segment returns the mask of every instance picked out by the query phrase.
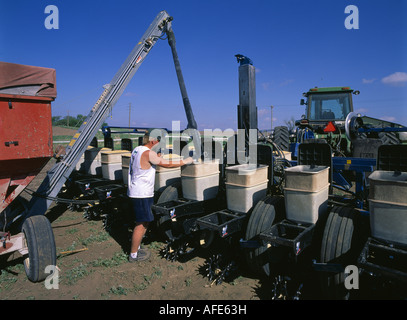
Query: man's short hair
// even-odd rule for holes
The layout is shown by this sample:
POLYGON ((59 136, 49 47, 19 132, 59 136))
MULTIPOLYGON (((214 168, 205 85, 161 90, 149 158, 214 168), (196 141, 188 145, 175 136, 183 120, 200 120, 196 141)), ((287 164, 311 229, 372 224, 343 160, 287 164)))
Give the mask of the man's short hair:
POLYGON ((153 134, 152 136, 151 134, 153 130, 154 132, 154 128, 152 131, 151 129, 149 130, 144 134, 142 144, 143 142, 143 146, 144 145, 150 142, 150 141, 154 141, 156 140, 160 141, 161 139, 161 138, 159 135, 157 138, 157 136, 153 134))

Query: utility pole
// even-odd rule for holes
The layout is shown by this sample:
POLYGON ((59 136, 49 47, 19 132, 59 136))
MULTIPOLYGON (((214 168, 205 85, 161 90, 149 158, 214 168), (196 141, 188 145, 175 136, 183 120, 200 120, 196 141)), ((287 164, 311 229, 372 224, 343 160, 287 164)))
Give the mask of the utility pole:
POLYGON ((129 128, 131 125, 131 119, 130 121, 131 115, 131 103, 129 103, 129 128))
POLYGON ((69 109, 67 112, 67 125, 69 128, 69 109))
POLYGON ((272 105, 270 106, 271 110, 271 132, 273 129, 273 110, 274 106, 272 105))

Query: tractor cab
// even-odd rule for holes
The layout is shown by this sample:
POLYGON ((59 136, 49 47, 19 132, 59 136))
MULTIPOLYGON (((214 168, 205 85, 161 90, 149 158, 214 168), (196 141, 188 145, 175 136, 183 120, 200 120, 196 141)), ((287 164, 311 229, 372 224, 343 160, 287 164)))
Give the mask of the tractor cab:
POLYGON ((352 93, 359 94, 359 91, 355 91, 348 87, 334 87, 320 88, 316 87, 311 89, 302 95, 307 98, 307 101, 301 98, 301 105, 306 105, 305 115, 304 115, 302 120, 296 122, 297 125, 305 124, 311 127, 313 131, 323 133, 327 126, 330 122, 336 126, 343 127, 347 116, 350 112, 353 112, 352 93))
POLYGON ((329 143, 335 152, 342 155, 351 153, 351 145, 345 134, 345 127, 346 117, 353 112, 353 107, 352 94, 358 95, 360 91, 355 91, 348 87, 329 87, 321 88, 315 87, 302 94, 308 100, 301 99, 300 105, 306 105, 306 109, 301 119, 295 122, 296 132, 290 140, 290 149, 293 158, 296 158, 298 145, 303 142, 310 139, 322 139, 329 143))

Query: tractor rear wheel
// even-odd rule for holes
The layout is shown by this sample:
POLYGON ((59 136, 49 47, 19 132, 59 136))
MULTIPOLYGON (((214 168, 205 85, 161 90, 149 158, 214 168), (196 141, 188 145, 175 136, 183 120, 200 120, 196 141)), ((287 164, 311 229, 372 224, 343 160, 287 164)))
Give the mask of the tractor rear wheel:
POLYGON ((289 131, 287 127, 285 126, 279 126, 274 129, 274 142, 284 151, 288 151, 290 142, 289 139, 289 131))
POLYGON ((379 138, 382 142, 383 145, 395 145, 400 144, 400 141, 395 133, 396 132, 383 132, 379 133, 379 138))

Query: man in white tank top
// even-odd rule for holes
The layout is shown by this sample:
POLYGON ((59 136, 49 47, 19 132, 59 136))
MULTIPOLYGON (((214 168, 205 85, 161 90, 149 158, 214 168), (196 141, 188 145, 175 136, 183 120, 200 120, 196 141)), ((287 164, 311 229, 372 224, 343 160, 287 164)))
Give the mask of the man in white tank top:
POLYGON ((188 158, 184 160, 173 162, 168 161, 157 155, 158 154, 150 149, 160 142, 155 138, 146 133, 143 138, 143 145, 136 147, 133 151, 131 156, 129 169, 128 190, 127 194, 131 202, 131 206, 135 220, 135 227, 133 231, 129 260, 130 262, 147 260, 150 256, 150 252, 144 249, 140 249, 140 244, 149 224, 154 218, 151 208, 153 204, 156 165, 169 168, 179 167, 193 162, 193 158, 188 158))

